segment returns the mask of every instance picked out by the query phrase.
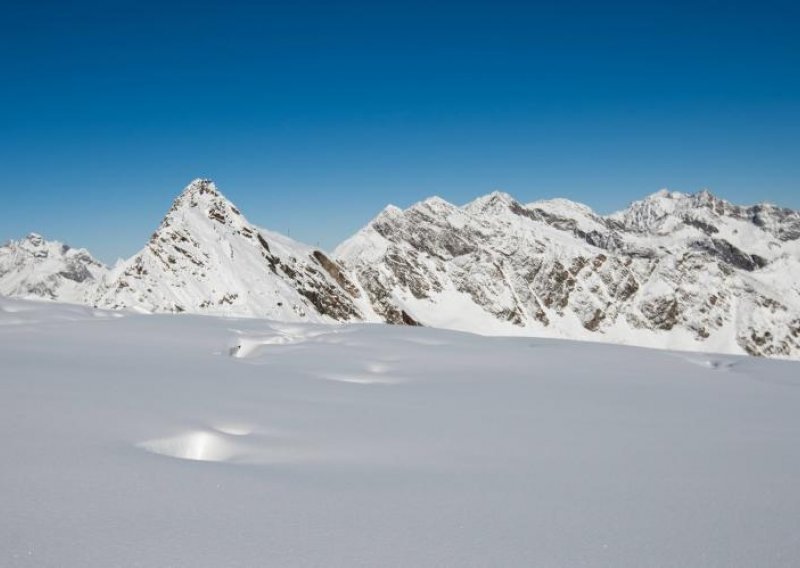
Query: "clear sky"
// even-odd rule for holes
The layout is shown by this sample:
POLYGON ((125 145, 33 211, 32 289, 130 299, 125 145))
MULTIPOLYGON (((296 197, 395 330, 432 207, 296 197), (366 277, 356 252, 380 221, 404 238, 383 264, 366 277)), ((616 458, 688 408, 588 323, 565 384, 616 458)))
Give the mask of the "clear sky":
POLYGON ((194 177, 210 177, 257 224, 330 249, 359 228, 388 203, 404 206, 434 194, 459 204, 498 188, 525 202, 555 196, 578 200, 607 213, 662 187, 691 192, 704 187, 741 204, 765 200, 800 209, 800 9, 794 1, 589 2, 427 1, 150 2, 126 0, 75 2, 6 2, 0 18, 0 162, 3 178, 0 241, 33 231, 86 248, 107 262, 133 253, 144 244, 177 193, 194 177))

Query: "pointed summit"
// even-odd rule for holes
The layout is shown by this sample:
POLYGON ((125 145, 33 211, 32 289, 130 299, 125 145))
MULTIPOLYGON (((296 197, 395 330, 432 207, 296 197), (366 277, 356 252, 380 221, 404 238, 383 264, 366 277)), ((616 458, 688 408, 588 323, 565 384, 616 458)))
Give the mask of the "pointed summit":
POLYGON ((494 190, 485 197, 489 198, 493 200, 497 200, 507 202, 513 202, 514 198, 506 192, 499 190, 494 190))
POLYGON ((704 188, 694 194, 695 196, 696 197, 704 199, 716 199, 716 197, 712 194, 710 190, 706 188, 704 188))
POLYGON ((470 213, 477 214, 491 212, 501 212, 506 210, 513 206, 516 202, 514 198, 509 194, 504 192, 496 190, 488 194, 477 198, 464 206, 464 210, 470 213))
POLYGON ((218 190, 214 182, 210 179, 196 178, 187 185, 175 199, 172 204, 170 212, 183 206, 196 207, 201 200, 206 200, 219 198, 226 199, 218 190))
POLYGON ((698 206, 713 206, 719 203, 726 203, 724 200, 719 198, 710 192, 707 188, 703 188, 703 189, 695 193, 690 196, 694 204, 698 206))
POLYGON ((242 217, 240 212, 217 188, 214 182, 209 179, 197 178, 187 185, 175 200, 161 224, 159 230, 166 228, 177 222, 185 222, 188 216, 195 217, 197 221, 204 218, 221 224, 232 225, 239 229, 248 222, 242 217))
POLYGON ((179 197, 190 196, 209 195, 213 197, 219 196, 219 193, 215 184, 212 179, 196 178, 185 187, 179 197))
POLYGON ((154 312, 183 312, 263 317, 287 321, 317 321, 362 319, 362 313, 355 303, 358 290, 342 277, 339 268, 322 253, 283 236, 260 228, 248 222, 236 207, 220 193, 211 180, 199 179, 189 184, 178 197, 146 246, 135 256, 118 267, 97 304, 103 307, 138 307, 154 312))
POLYGON ((442 198, 438 196, 432 196, 412 205, 409 209, 414 210, 426 209, 434 211, 450 210, 456 208, 456 206, 442 198))
POLYGON ((400 208, 390 203, 373 218, 372 223, 384 219, 389 219, 394 218, 403 214, 403 210, 400 208))
POLYGON ((44 237, 40 234, 32 232, 26 236, 26 240, 33 246, 41 246, 45 242, 44 237))

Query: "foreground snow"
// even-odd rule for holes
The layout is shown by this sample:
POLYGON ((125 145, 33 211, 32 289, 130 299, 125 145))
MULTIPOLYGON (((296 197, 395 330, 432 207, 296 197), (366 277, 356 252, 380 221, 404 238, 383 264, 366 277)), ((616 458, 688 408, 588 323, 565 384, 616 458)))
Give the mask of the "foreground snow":
POLYGON ((0 566, 571 566, 798 566, 800 557, 797 521, 800 516, 800 364, 773 360, 680 353, 568 341, 483 337, 431 329, 369 325, 331 326, 189 316, 146 316, 0 298, 0 426, 3 438, 0 474, 0 566))

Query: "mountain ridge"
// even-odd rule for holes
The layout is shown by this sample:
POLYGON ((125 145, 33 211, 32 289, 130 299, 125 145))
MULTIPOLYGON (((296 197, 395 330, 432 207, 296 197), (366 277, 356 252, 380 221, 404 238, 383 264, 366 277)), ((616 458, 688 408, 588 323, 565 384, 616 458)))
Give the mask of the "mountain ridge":
POLYGON ((0 248, 0 294, 44 298, 116 308, 270 318, 289 321, 363 321, 443 327, 488 334, 549 336, 659 347, 800 358, 800 290, 795 283, 800 281, 800 212, 765 203, 748 206, 735 205, 704 190, 691 194, 661 190, 609 215, 599 215, 586 205, 560 198, 523 203, 498 190, 459 206, 433 195, 404 209, 389 205, 330 254, 251 224, 210 180, 195 179, 179 194, 147 244, 135 255, 109 270, 81 248, 53 265, 60 243, 17 241, 0 248), (46 247, 50 264, 37 261, 30 249, 46 247), (68 277, 81 272, 79 281, 68 277))
POLYGON ((621 342, 648 346, 714 350, 789 357, 797 353, 800 330, 799 289, 790 285, 798 271, 798 212, 765 204, 746 207, 733 205, 704 191, 693 194, 659 191, 615 214, 601 216, 584 205, 564 200, 549 200, 523 205, 502 192, 495 192, 458 207, 441 200, 426 199, 391 215, 380 215, 335 250, 334 255, 370 285, 376 311, 401 309, 424 324, 474 331, 508 334, 520 333, 621 342), (777 330, 770 330, 770 322, 781 320, 777 330))

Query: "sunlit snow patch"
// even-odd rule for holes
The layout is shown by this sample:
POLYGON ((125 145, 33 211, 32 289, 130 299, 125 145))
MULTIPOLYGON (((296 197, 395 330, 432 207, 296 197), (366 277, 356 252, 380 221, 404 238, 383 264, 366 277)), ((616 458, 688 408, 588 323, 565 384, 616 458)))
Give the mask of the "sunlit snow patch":
POLYGON ((402 378, 373 373, 345 373, 323 372, 316 375, 320 378, 338 382, 358 384, 382 384, 386 385, 397 384, 404 382, 402 378))
POLYGON ((305 443, 285 434, 272 433, 268 435, 246 424, 232 422, 217 425, 212 428, 189 431, 180 435, 150 440, 136 444, 137 447, 148 452, 177 459, 208 462, 223 462, 237 464, 270 464, 306 461, 319 458, 318 451, 312 449, 305 443))
POLYGON ((153 453, 176 458, 188 460, 218 462, 224 462, 229 461, 241 455, 241 451, 236 444, 227 439, 221 434, 205 431, 195 431, 173 437, 147 441, 140 443, 138 447, 153 453))

